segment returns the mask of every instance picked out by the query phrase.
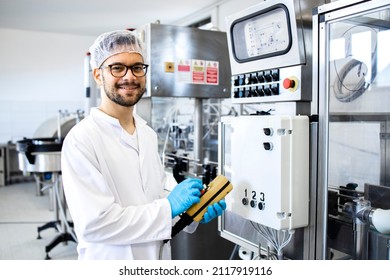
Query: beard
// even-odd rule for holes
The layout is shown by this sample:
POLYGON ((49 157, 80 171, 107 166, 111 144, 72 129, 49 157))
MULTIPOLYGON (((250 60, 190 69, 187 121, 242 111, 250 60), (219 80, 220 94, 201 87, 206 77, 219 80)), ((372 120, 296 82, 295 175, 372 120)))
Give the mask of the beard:
POLYGON ((138 103, 141 98, 145 92, 146 90, 146 83, 134 82, 125 82, 117 83, 112 85, 108 85, 103 76, 103 87, 107 97, 113 102, 119 105, 126 107, 131 107, 138 103), (119 90, 124 87, 130 87, 134 88, 134 94, 130 94, 122 95, 118 93, 118 89, 119 90))

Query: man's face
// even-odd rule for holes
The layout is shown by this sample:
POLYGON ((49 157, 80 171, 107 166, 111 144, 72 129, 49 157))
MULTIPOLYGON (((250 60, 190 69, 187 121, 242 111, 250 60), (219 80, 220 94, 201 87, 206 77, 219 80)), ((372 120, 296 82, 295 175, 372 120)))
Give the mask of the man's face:
POLYGON ((137 53, 121 53, 108 58, 103 64, 97 78, 101 84, 107 97, 113 102, 119 105, 127 107, 133 106, 140 100, 146 89, 146 76, 140 77, 135 77, 132 72, 129 68, 126 75, 120 78, 112 76, 108 65, 119 64, 129 66, 139 64, 144 62, 142 56, 137 53))

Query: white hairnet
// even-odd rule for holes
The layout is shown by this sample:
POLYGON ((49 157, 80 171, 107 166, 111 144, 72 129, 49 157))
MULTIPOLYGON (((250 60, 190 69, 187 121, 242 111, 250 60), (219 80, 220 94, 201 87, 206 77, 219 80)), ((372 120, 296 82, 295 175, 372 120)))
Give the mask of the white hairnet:
POLYGON ((113 31, 101 34, 95 41, 89 49, 91 56, 90 62, 92 69, 101 67, 101 66, 106 59, 112 56, 117 54, 126 52, 133 53, 137 53, 144 57, 144 51, 143 44, 139 38, 137 37, 137 33, 133 31, 123 30, 119 30, 117 31, 113 31))

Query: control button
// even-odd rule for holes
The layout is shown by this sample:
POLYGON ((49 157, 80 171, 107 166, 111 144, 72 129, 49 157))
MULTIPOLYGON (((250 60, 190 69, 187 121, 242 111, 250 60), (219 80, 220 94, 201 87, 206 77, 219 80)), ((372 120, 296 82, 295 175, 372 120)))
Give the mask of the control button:
POLYGON ((236 75, 233 79, 233 85, 235 86, 239 86, 239 77, 237 76, 236 75))
POLYGON ((260 71, 262 72, 258 72, 257 75, 257 79, 259 83, 264 83, 265 81, 264 72, 260 71))
POLYGON ((271 91, 270 87, 264 87, 264 90, 265 96, 271 96, 272 95, 272 91, 271 91))
POLYGON ((248 202, 249 204, 248 198, 243 198, 242 201, 243 206, 244 205, 248 205, 248 202))
POLYGON ((255 97, 257 96, 256 87, 250 87, 250 89, 248 89, 249 93, 248 92, 248 97, 255 97))
POLYGON ((286 89, 292 88, 296 85, 295 84, 294 80, 292 80, 288 78, 287 78, 285 79, 284 79, 283 83, 283 87, 286 89))
POLYGON ((257 204, 256 206, 256 201, 252 200, 251 202, 250 200, 250 205, 252 208, 256 208, 257 204))
POLYGON ((244 83, 244 77, 245 79, 244 75, 239 75, 238 85, 243 85, 244 83))
POLYGON ((241 87, 238 92, 238 97, 240 98, 245 97, 245 94, 243 89, 241 87))
POLYGON ((258 206, 259 210, 263 210, 264 208, 264 203, 263 202, 259 202, 258 206))
POLYGON ((271 128, 264 128, 263 130, 265 135, 270 136, 272 136, 273 132, 273 129, 271 128))
POLYGON ((273 148, 273 144, 270 142, 264 142, 263 145, 264 149, 267 150, 272 150, 273 148))
POLYGON ((258 82, 257 77, 257 76, 254 72, 252 75, 251 73, 250 83, 252 84, 256 84, 258 82))
POLYGON ((234 88, 234 92, 233 95, 234 93, 234 98, 239 98, 239 90, 236 88, 234 88))
POLYGON ((298 79, 295 77, 290 77, 283 80, 283 86, 284 88, 289 90, 292 91, 292 92, 297 90, 298 86, 298 79))
POLYGON ((271 82, 272 80, 272 76, 270 71, 266 71, 264 75, 266 83, 267 82, 271 82))
POLYGON ((245 77, 244 84, 247 85, 251 83, 250 74, 245 74, 245 77))
POLYGON ((274 81, 278 81, 279 79, 279 71, 277 70, 273 70, 271 76, 272 76, 272 80, 274 81))
POLYGON ((272 85, 271 89, 272 93, 272 95, 279 95, 279 86, 277 83, 276 85, 272 85))
POLYGON ((257 92, 260 97, 265 96, 264 87, 262 86, 258 86, 257 88, 257 92))

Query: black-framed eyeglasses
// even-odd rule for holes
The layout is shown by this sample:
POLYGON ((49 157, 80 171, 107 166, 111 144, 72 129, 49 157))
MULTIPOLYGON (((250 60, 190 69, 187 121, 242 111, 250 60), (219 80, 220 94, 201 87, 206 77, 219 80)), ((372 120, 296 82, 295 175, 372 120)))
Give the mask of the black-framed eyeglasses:
POLYGON ((130 68, 131 73, 136 77, 142 77, 146 75, 147 74, 147 70, 149 65, 140 63, 138 63, 133 65, 129 66, 121 64, 113 64, 105 66, 100 67, 103 68, 109 68, 110 72, 113 77, 120 78, 124 77, 127 73, 130 68))

